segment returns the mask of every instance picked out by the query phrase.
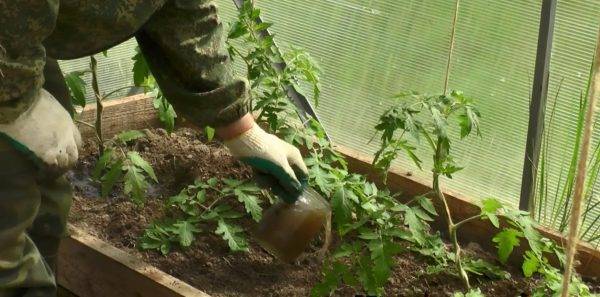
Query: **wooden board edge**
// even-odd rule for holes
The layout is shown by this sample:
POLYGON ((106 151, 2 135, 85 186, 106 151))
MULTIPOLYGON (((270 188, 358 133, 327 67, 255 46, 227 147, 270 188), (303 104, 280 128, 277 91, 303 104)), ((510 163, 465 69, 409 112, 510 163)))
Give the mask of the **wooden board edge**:
POLYGON ((69 224, 69 236, 62 241, 59 253, 60 258, 57 276, 58 284, 81 297, 117 296, 122 297, 211 297, 208 294, 164 272, 136 257, 94 236, 79 228, 69 224))

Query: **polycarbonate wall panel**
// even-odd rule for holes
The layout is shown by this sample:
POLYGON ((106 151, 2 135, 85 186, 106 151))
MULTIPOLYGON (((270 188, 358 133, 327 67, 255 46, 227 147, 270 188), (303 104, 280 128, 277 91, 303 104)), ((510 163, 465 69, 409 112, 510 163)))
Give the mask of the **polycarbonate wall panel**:
MULTIPOLYGON (((562 184, 565 178, 574 144, 577 115, 581 95, 585 90, 595 47, 596 38, 600 24, 600 0, 588 1, 558 1, 552 57, 548 104, 547 113, 550 114, 556 103, 554 122, 550 129, 549 160, 546 164, 550 171, 548 193, 553 199, 556 187, 561 179, 562 170, 562 184), (555 97, 559 86, 561 87, 556 102, 555 97)), ((593 223, 595 218, 600 217, 600 204, 588 216, 584 223, 584 230, 593 223)), ((553 220, 552 209, 549 207, 542 210, 540 220, 549 225, 553 220)), ((594 193, 591 198, 593 203, 600 203, 600 183, 596 182, 594 193)), ((596 146, 600 138, 600 129, 595 128, 592 149, 596 146)), ((548 205, 554 205, 554 200, 550 199, 548 205)), ((596 224, 600 224, 599 220, 596 224)))
MULTIPOLYGON (((98 62, 98 77, 100 92, 107 93, 117 89, 129 86, 133 86, 133 76, 131 71, 134 63, 131 59, 135 54, 135 48, 137 44, 133 38, 108 50, 106 58, 102 53, 94 55, 98 62)), ((79 59, 59 61, 63 73, 87 69, 89 69, 90 57, 79 58, 79 59)), ((86 97, 88 101, 93 101, 93 91, 91 87, 91 74, 83 77, 86 82, 86 97)), ((121 92, 115 94, 110 98, 116 98, 134 94, 139 92, 138 88, 130 90, 127 89, 121 92)))

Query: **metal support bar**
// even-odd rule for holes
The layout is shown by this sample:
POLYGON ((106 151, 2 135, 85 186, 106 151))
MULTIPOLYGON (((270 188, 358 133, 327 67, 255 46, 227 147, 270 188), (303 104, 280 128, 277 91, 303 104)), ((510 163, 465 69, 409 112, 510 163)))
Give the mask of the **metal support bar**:
POLYGON ((553 35, 557 0, 543 0, 541 11, 537 51, 530 109, 527 139, 524 164, 523 169, 519 207, 521 210, 532 211, 534 208, 534 199, 536 178, 544 126, 544 121, 548 87, 550 59, 552 48, 553 35))
MULTIPOLYGON (((285 87, 288 98, 291 99, 293 104, 297 107, 298 111, 298 115, 302 122, 306 124, 309 117, 313 118, 320 123, 321 122, 309 100, 303 95, 299 92, 296 89, 293 85, 287 85, 285 87)), ((286 65, 279 48, 273 39, 275 54, 284 62, 277 63, 273 63, 273 65, 277 71, 282 71, 285 69, 286 65)), ((259 32, 261 38, 265 38, 273 36, 271 32, 267 29, 259 32)), ((239 11, 241 9, 245 1, 243 0, 233 0, 236 7, 239 11)), ((323 126, 324 133, 327 139, 331 142, 331 139, 323 126)), ((263 21, 260 17, 256 20, 260 25, 263 21)))

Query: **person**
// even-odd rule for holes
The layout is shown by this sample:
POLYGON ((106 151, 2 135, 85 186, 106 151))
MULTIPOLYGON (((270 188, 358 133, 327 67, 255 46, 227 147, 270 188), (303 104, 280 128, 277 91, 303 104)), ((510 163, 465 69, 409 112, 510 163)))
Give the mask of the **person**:
POLYGON ((0 165, 0 285, 0 297, 27 296, 56 296, 56 287, 54 274, 59 239, 65 235, 67 217, 72 197, 71 188, 63 173, 77 162, 80 139, 79 133, 69 114, 69 94, 56 59, 72 59, 98 53, 132 37, 136 38, 143 54, 162 91, 180 115, 200 126, 212 125, 233 155, 275 178, 291 197, 297 196, 303 187, 298 179, 308 173, 298 149, 261 129, 250 114, 251 106, 248 81, 233 75, 228 55, 223 45, 223 29, 214 1, 204 0, 1 0, 0 5, 0 165))

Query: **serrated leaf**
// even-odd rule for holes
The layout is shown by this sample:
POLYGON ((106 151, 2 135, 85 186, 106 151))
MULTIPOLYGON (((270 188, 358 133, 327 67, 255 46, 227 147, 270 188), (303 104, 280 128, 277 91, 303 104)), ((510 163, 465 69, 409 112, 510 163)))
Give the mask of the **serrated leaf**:
POLYGON ((501 227, 500 226, 499 221, 497 214, 498 210, 502 209, 503 205, 496 199, 492 198, 488 198, 483 200, 482 201, 481 213, 486 216, 485 217, 489 219, 492 224, 497 228, 501 227))
POLYGON ((113 154, 113 150, 111 149, 105 149, 104 153, 100 156, 92 172, 92 178, 94 179, 98 179, 100 178, 102 173, 109 165, 112 159, 113 154))
POLYGON ((446 129, 447 124, 440 111, 440 110, 435 107, 431 107, 430 109, 434 125, 436 132, 439 136, 443 138, 447 138, 447 134, 446 129))
POLYGON ((130 196, 135 203, 139 205, 143 204, 145 200, 145 192, 149 185, 145 179, 144 174, 143 176, 142 171, 135 166, 131 165, 125 165, 122 169, 126 172, 124 179, 124 193, 130 196))
POLYGON ((333 214, 332 218, 337 225, 340 226, 343 224, 351 221, 352 211, 350 202, 347 196, 348 191, 343 187, 339 187, 335 192, 332 198, 331 203, 333 214))
POLYGON ((510 279, 510 274, 499 267, 481 259, 474 260, 470 259, 465 260, 467 261, 463 261, 463 266, 465 271, 478 275, 483 275, 491 279, 510 279))
POLYGON ((425 242, 424 228, 425 230, 424 224, 412 208, 406 208, 404 215, 404 223, 409 226, 409 231, 412 233, 413 237, 417 242, 421 244, 425 242))
POLYGON ((123 160, 118 160, 111 166, 110 170, 101 177, 101 196, 105 198, 110 192, 113 188, 116 183, 122 178, 123 174, 122 168, 123 160))
POLYGON ((144 56, 138 48, 136 48, 136 54, 132 58, 134 61, 132 72, 133 72, 134 84, 136 86, 143 86, 146 79, 150 74, 150 71, 144 56))
POLYGON ((483 213, 496 213, 499 209, 503 208, 503 207, 502 203, 498 200, 494 198, 487 198, 482 200, 482 206, 481 208, 483 213))
POLYGON ((524 274, 526 277, 530 277, 535 273, 537 272, 540 266, 540 263, 538 259, 534 253, 530 251, 526 251, 526 253, 524 257, 524 261, 522 265, 522 270, 524 274))
POLYGON ((238 225, 229 224, 225 221, 220 219, 218 222, 218 226, 214 233, 221 236, 228 244, 229 248, 233 251, 248 251, 248 246, 246 240, 242 236, 243 229, 237 226, 238 225))
POLYGON ((183 247, 189 247, 194 239, 194 233, 198 232, 199 230, 194 225, 187 221, 180 221, 173 225, 177 228, 177 232, 179 239, 179 244, 183 247))
POLYGON ((420 206, 428 212, 433 215, 435 215, 437 216, 438 214, 433 204, 432 200, 424 196, 420 196, 417 200, 418 201, 420 206))
POLYGON ((131 151, 127 153, 127 155, 129 159, 133 164, 141 169, 145 172, 156 182, 158 182, 157 176, 156 176, 154 171, 151 165, 139 155, 139 153, 135 151, 131 151))
POLYGON ((244 203, 245 208, 247 212, 251 215, 254 220, 258 222, 262 217, 262 208, 259 204, 259 201, 257 196, 246 193, 238 189, 234 190, 234 194, 240 202, 244 203))
POLYGON ((85 82, 80 76, 84 73, 80 72, 72 72, 65 75, 65 80, 66 84, 70 90, 71 100, 74 104, 85 108, 86 102, 85 95, 86 91, 85 82))
POLYGON ((348 274, 348 269, 345 265, 340 262, 335 261, 332 265, 328 267, 324 270, 324 274, 321 281, 317 284, 311 289, 311 297, 315 297, 330 296, 339 286, 344 274, 348 274))
POLYGON ((473 106, 467 105, 464 109, 464 113, 459 116, 459 125, 461 129, 461 138, 468 136, 474 129, 477 135, 480 135, 479 122, 479 113, 473 106))
POLYGON ((414 207, 412 208, 416 215, 421 219, 425 221, 433 221, 434 219, 426 212, 421 209, 421 208, 414 207))
POLYGON ((118 139, 123 143, 127 143, 133 140, 145 137, 146 135, 142 132, 138 130, 129 130, 120 133, 116 135, 117 139, 118 139))
POLYGON ((231 26, 228 35, 228 39, 235 39, 240 37, 248 33, 248 29, 244 23, 240 21, 236 21, 231 26))
POLYGON ((515 246, 519 246, 520 242, 519 238, 523 236, 523 233, 519 231, 512 228, 507 228, 497 234, 492 240, 496 243, 496 247, 498 248, 498 255, 499 259, 503 264, 507 261, 515 246))
POLYGON ((153 105, 158 112, 159 119, 169 133, 173 132, 175 125, 175 119, 178 117, 173 107, 166 99, 160 91, 153 101, 153 105))

